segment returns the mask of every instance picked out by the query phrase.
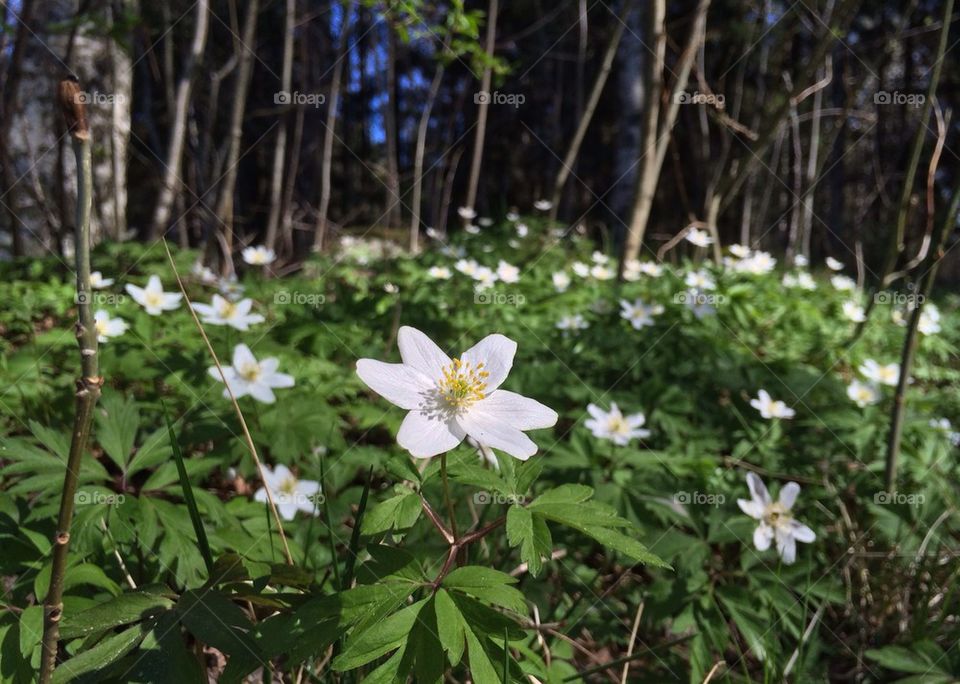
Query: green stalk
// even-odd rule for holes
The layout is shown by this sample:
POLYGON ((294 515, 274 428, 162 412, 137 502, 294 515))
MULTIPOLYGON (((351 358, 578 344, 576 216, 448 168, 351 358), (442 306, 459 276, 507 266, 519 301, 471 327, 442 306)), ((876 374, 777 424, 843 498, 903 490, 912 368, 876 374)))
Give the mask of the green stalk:
POLYGON ((44 603, 44 624, 40 684, 49 684, 55 668, 59 637, 59 627, 63 610, 62 598, 73 514, 81 461, 90 436, 94 407, 100 395, 103 378, 99 375, 96 330, 91 299, 92 289, 90 282, 90 220, 92 196, 91 143, 79 86, 75 78, 61 81, 59 91, 60 103, 70 131, 76 160, 78 184, 75 230, 76 287, 79 319, 76 328, 81 360, 81 375, 77 383, 75 421, 62 492, 56 533, 54 537, 52 567, 49 590, 44 603))

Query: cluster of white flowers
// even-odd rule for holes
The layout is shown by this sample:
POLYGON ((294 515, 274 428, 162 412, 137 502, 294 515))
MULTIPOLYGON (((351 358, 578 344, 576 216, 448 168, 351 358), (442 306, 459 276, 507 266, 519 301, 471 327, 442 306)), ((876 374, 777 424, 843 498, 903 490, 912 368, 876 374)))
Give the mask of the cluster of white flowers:
POLYGON ((663 273, 663 266, 652 262, 645 262, 637 260, 627 260, 623 266, 623 279, 628 282, 636 282, 643 276, 654 278, 660 277, 663 273))
POLYGON ((830 281, 834 288, 841 291, 853 291, 857 289, 856 281, 847 276, 841 275, 838 275, 831 277, 830 281))
POLYGON ((744 245, 732 245, 729 250, 733 256, 724 258, 724 265, 731 270, 738 273, 744 273, 752 275, 762 275, 772 272, 777 262, 770 253, 758 250, 755 251, 744 245))
POLYGON ((800 271, 796 273, 786 273, 783 277, 782 283, 785 287, 801 289, 811 291, 817 289, 817 285, 815 280, 809 272, 804 271, 800 271))
POLYGON ((620 300, 621 312, 621 317, 629 322, 633 328, 639 330, 647 326, 653 326, 655 323, 654 317, 664 312, 664 307, 659 304, 646 305, 642 299, 637 299, 632 303, 626 300, 620 300))
POLYGON ((565 315, 555 324, 556 328, 565 332, 573 332, 589 328, 589 324, 581 314, 565 315))
MULTIPOLYGON (((933 335, 941 332, 941 324, 940 326, 941 315, 939 310, 933 303, 926 303, 921 310, 917 328, 918 332, 925 335, 933 335)), ((909 316, 914 307, 910 306, 905 311, 898 308, 894 309, 891 315, 892 322, 900 326, 906 326, 908 321, 909 316)))
MULTIPOLYGON (((520 269, 500 259, 496 270, 480 264, 475 260, 462 258, 455 263, 454 267, 458 272, 471 278, 476 282, 475 288, 478 292, 487 289, 498 281, 509 284, 517 283, 520 279, 520 269)), ((445 277, 449 277, 449 270, 445 270, 445 277)), ((435 274, 433 277, 442 277, 435 274)))
POLYGON ((867 359, 859 368, 859 372, 865 378, 865 382, 855 379, 851 381, 846 390, 848 398, 861 408, 878 403, 881 397, 880 385, 895 386, 899 383, 900 367, 897 363, 882 365, 872 359, 867 359))

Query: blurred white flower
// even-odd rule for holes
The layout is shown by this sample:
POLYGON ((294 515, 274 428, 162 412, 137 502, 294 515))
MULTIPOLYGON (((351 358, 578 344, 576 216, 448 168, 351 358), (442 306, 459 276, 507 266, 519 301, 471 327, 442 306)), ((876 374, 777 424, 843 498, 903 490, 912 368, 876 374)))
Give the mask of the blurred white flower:
POLYGON ((866 319, 864 308, 856 302, 851 300, 849 300, 842 303, 842 310, 845 317, 855 323, 860 323, 865 321, 866 319))
POLYGON ((95 271, 90 274, 90 286, 94 289, 104 289, 114 284, 115 280, 106 278, 103 277, 100 271, 95 271))
POLYGON ((592 254, 592 261, 596 264, 607 264, 609 261, 609 257, 605 254, 599 251, 594 251, 592 254))
MULTIPOLYGON (((295 382, 292 376, 277 372, 279 364, 278 359, 271 357, 258 362, 247 345, 238 343, 234 348, 231 366, 222 366, 227 385, 237 399, 248 395, 263 403, 275 403, 273 389, 294 387, 295 382)), ((224 379, 216 366, 210 366, 208 370, 209 375, 222 383, 224 379)), ((231 393, 225 388, 222 396, 229 398, 231 393)))
POLYGON ((449 268, 444 266, 434 266, 427 270, 428 277, 444 280, 451 278, 452 274, 449 268))
POLYGON ((653 262, 639 262, 638 270, 645 275, 656 278, 661 276, 663 272, 663 266, 653 262))
POLYGON ((476 218, 477 214, 473 208, 469 207, 459 207, 457 211, 459 217, 465 220, 471 221, 476 218))
POLYGON ((590 273, 590 266, 582 262, 577 261, 573 263, 571 267, 574 273, 578 276, 582 278, 588 277, 590 273))
POLYGON ((682 302, 687 306, 698 320, 700 320, 707 316, 711 316, 716 314, 716 309, 712 302, 713 301, 711 296, 696 289, 690 289, 681 294, 682 302))
POLYGON ((809 260, 805 255, 801 254, 797 254, 794 258, 794 265, 799 268, 805 267, 809 264, 809 260))
POLYGON ((513 211, 509 211, 506 215, 506 219, 511 222, 515 222, 519 220, 519 215, 517 212, 513 211))
POLYGON ((691 228, 687 233, 685 237, 686 240, 699 247, 706 247, 713 243, 713 239, 707 231, 696 228, 691 228))
POLYGON ((609 412, 592 403, 586 408, 592 418, 587 419, 584 424, 596 438, 608 440, 619 446, 625 446, 633 439, 645 439, 650 436, 650 431, 641 427, 645 424, 645 417, 643 413, 638 413, 627 416, 623 415, 615 402, 611 402, 609 412))
POLYGON ((320 482, 315 481, 298 479, 284 464, 278 464, 274 470, 266 465, 262 466, 264 485, 253 494, 256 501, 266 503, 268 499, 265 487, 269 489, 279 514, 284 520, 293 520, 297 512, 301 511, 313 515, 319 515, 319 497, 321 490, 320 482))
POLYGON ((554 204, 550 201, 545 199, 541 199, 534 202, 534 207, 536 210, 545 212, 550 210, 554 204))
POLYGON ((520 270, 519 268, 504 261, 500 260, 497 267, 496 274, 500 281, 510 284, 518 282, 520 279, 520 270))
POLYGON ((264 315, 250 313, 254 301, 248 298, 234 303, 214 293, 211 304, 193 303, 192 307, 200 316, 203 323, 213 325, 226 325, 241 331, 247 331, 251 325, 265 321, 264 315))
POLYGON ((954 431, 950 420, 944 417, 938 419, 934 418, 929 421, 929 426, 941 433, 955 446, 960 446, 960 432, 954 431))
POLYGON ((523 431, 551 427, 557 422, 557 413, 535 400, 499 388, 511 369, 517 346, 515 342, 500 334, 489 335, 459 357, 452 360, 422 332, 407 326, 399 329, 398 340, 402 364, 391 364, 371 359, 360 359, 357 363, 357 372, 361 380, 388 401, 409 411, 398 432, 397 442, 415 457, 427 458, 452 450, 468 435, 481 445, 503 451, 520 460, 528 460, 537 450, 537 446, 523 431))
POLYGON ((523 223, 517 223, 515 228, 517 236, 520 238, 524 238, 528 236, 529 230, 527 224, 523 223))
POLYGON ((586 329, 590 326, 581 314, 563 316, 555 325, 557 329, 565 331, 574 331, 586 329))
POLYGON ((220 294, 226 297, 232 301, 235 301, 241 298, 244 292, 245 288, 237 279, 235 275, 230 275, 232 276, 217 279, 217 288, 220 294))
POLYGON ((755 473, 749 472, 746 477, 751 496, 751 500, 737 499, 738 505, 743 512, 759 522, 753 536, 754 547, 759 551, 766 551, 775 539, 777 552, 785 564, 793 564, 796 557, 796 542, 811 543, 816 539, 815 533, 807 526, 794 519, 791 512, 800 490, 798 483, 789 482, 781 488, 778 502, 773 502, 762 480, 755 473))
POLYGON ((867 359, 859 368, 860 373, 868 380, 880 384, 890 386, 897 386, 900 375, 900 365, 897 363, 893 363, 882 365, 872 359, 867 359))
POLYGON ((685 278, 686 286, 700 290, 708 290, 715 289, 716 284, 712 277, 706 272, 702 270, 688 272, 685 278))
POLYGON ((832 257, 827 256, 825 261, 827 266, 830 270, 836 271, 840 271, 844 269, 844 264, 838 260, 832 257))
POLYGON ((729 246, 730 253, 739 258, 742 259, 749 257, 751 253, 751 249, 747 246, 739 244, 734 244, 729 246))
POLYGON ((589 274, 598 280, 609 280, 616 277, 616 271, 602 264, 596 264, 590 268, 589 274))
POLYGON ((880 398, 880 394, 876 386, 871 383, 864 383, 854 379, 848 386, 846 391, 849 398, 857 404, 860 408, 877 403, 880 398))
POLYGON ((631 303, 626 300, 620 300, 621 312, 621 317, 629 322, 633 328, 639 330, 647 326, 653 326, 655 323, 654 317, 664 312, 664 307, 658 304, 648 305, 644 303, 642 299, 638 299, 631 303))
POLYGON ((571 280, 568 274, 562 271, 552 273, 552 282, 554 287, 558 293, 562 293, 566 291, 570 284, 571 280))
POLYGON ((182 293, 170 293, 164 292, 159 276, 151 274, 145 289, 128 283, 125 287, 128 294, 151 315, 159 315, 164 311, 174 310, 178 308, 182 297, 182 293))
POLYGON ((97 310, 94 315, 95 326, 98 338, 98 342, 105 343, 111 338, 119 336, 125 333, 128 328, 128 324, 122 318, 111 318, 108 312, 104 310, 97 310))
POLYGON ((206 285, 216 285, 220 278, 208 267, 203 265, 200 260, 194 262, 191 268, 191 274, 201 281, 200 282, 206 285))
POLYGON ((397 294, 400 290, 399 286, 392 282, 386 282, 383 287, 384 292, 388 294, 397 294))
POLYGON ((461 258, 454 264, 454 268, 459 272, 470 277, 474 277, 481 266, 474 260, 461 258))
POLYGON ((485 266, 480 266, 477 269, 473 277, 476 282, 475 289, 478 292, 485 290, 492 286, 498 279, 496 272, 485 266))
POLYGON ((815 290, 817 287, 815 279, 807 272, 802 271, 795 274, 789 273, 785 274, 782 281, 784 286, 790 288, 797 288, 805 290, 815 290))
POLYGON ((478 220, 478 224, 482 227, 491 227, 494 223, 493 219, 488 217, 482 217, 478 220))
POLYGON ((924 335, 930 335, 939 333, 941 331, 940 320, 941 317, 938 309, 935 305, 928 303, 923 306, 918 323, 917 330, 924 335))
POLYGON ((244 262, 250 265, 256 265, 260 266, 267 265, 275 261, 276 256, 274 251, 264 246, 249 246, 242 250, 242 258, 244 262))
POLYGON ((856 283, 851 277, 840 275, 831 277, 830 281, 834 288, 841 291, 851 291, 856 289, 856 283))
POLYGON ((476 224, 470 223, 464 229, 468 234, 473 235, 477 235, 481 232, 481 228, 476 224))
POLYGON ((750 400, 750 405, 759 411, 762 417, 766 419, 792 419, 795 415, 795 411, 787 406, 782 400, 773 400, 766 390, 760 388, 757 398, 750 400))
POLYGON ((736 263, 734 267, 736 271, 757 275, 767 274, 773 270, 776 264, 776 260, 768 252, 758 251, 753 253, 749 256, 736 263))

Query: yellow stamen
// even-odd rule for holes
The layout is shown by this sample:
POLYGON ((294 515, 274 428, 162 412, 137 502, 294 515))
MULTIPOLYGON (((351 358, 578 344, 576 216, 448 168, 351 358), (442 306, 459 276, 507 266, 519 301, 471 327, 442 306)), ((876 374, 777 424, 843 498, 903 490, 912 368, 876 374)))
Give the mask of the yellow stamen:
POLYGON ((479 363, 474 367, 468 362, 464 362, 456 357, 449 366, 442 371, 442 377, 438 383, 440 394, 451 407, 458 409, 464 408, 485 397, 486 383, 489 374, 484 368, 484 363, 479 363))

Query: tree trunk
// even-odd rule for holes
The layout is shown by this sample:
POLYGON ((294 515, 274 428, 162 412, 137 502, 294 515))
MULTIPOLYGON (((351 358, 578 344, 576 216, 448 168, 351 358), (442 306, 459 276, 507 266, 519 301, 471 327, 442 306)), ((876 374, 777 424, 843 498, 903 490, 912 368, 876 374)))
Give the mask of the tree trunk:
POLYGON ((331 78, 330 94, 327 100, 327 105, 321 165, 321 184, 317 223, 315 229, 313 248, 318 251, 323 248, 327 230, 329 204, 331 193, 331 178, 332 156, 343 67, 349 45, 349 34, 351 22, 350 2, 343 2, 344 19, 337 45, 337 54, 331 78))
POLYGON ((148 239, 153 239, 166 232, 167 227, 176 194, 181 183, 180 178, 181 163, 187 128, 187 121, 194 77, 201 62, 206 42, 209 15, 208 8, 208 0, 198 0, 195 27, 191 50, 177 86, 175 100, 175 110, 167 156, 164 166, 165 171, 160 194, 148 234, 148 239))
POLYGON ((401 222, 401 207, 399 173, 397 141, 398 132, 397 115, 397 85, 396 70, 397 52, 396 33, 388 21, 387 32, 386 98, 384 116, 386 166, 386 208, 384 213, 387 226, 392 227, 399 226, 401 222))
POLYGON ((494 54, 498 8, 498 0, 489 0, 485 49, 488 59, 482 75, 481 84, 481 93, 486 94, 478 99, 478 115, 465 206, 471 209, 475 208, 477 196, 486 130, 486 125, 489 103, 491 95, 492 68, 490 62, 494 54))
MULTIPOLYGON (((276 240, 282 212, 283 186, 289 112, 285 110, 279 123, 277 138, 274 149, 270 190, 270 204, 265 241, 266 247, 272 250, 276 248, 276 240)), ((281 79, 281 92, 289 94, 292 88, 292 71, 296 14, 296 0, 286 0, 283 57, 281 79)))
POLYGON ((411 212, 412 213, 409 231, 409 248, 412 253, 417 253, 419 246, 419 236, 421 219, 420 215, 422 194, 422 177, 427 133, 432 109, 438 95, 444 71, 442 59, 438 64, 433 77, 418 127, 414 164, 414 170, 411 212))
POLYGON ((235 50, 238 55, 236 84, 233 94, 230 127, 225 168, 216 211, 216 215, 223 228, 223 236, 222 245, 225 255, 224 274, 232 272, 234 198, 242 137, 243 122, 246 110, 246 102, 253 65, 256 29, 259 7, 259 0, 249 0, 243 30, 242 39, 235 41, 235 50))

